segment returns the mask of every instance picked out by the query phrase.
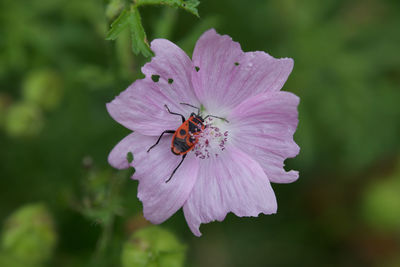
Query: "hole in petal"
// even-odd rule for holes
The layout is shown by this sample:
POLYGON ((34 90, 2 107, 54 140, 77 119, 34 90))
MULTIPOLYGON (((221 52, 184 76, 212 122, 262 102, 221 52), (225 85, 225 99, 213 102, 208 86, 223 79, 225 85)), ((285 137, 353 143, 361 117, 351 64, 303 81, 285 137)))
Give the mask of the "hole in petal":
POLYGON ((169 84, 172 84, 174 80, 171 78, 169 78, 168 81, 169 84))
POLYGON ((233 63, 237 66, 240 64, 237 62, 233 63))
POLYGON ((132 163, 133 159, 133 155, 132 152, 128 152, 126 158, 129 163, 132 163))
POLYGON ((158 82, 160 77, 160 75, 152 75, 151 77, 153 81, 154 82, 158 82))
POLYGON ((198 72, 200 69, 198 66, 195 66, 196 71, 198 72))

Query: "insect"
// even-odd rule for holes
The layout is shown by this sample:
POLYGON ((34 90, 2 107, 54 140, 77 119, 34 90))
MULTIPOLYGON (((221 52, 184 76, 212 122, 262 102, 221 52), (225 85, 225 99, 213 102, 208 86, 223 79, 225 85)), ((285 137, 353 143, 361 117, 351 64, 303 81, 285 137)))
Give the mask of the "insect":
POLYGON ((157 145, 160 141, 164 134, 173 134, 171 144, 171 151, 174 155, 182 156, 181 161, 173 171, 170 176, 166 181, 167 184, 170 181, 177 170, 181 165, 185 158, 188 152, 192 150, 195 146, 198 141, 198 136, 205 128, 204 121, 209 117, 217 118, 229 122, 229 121, 224 118, 219 117, 212 115, 208 115, 203 118, 200 114, 200 108, 194 106, 186 103, 180 103, 180 104, 189 106, 197 109, 197 114, 191 113, 187 121, 182 114, 171 112, 167 105, 164 105, 167 110, 169 114, 181 116, 182 120, 182 124, 178 128, 177 130, 166 130, 160 135, 155 144, 150 147, 147 151, 148 152, 157 145))

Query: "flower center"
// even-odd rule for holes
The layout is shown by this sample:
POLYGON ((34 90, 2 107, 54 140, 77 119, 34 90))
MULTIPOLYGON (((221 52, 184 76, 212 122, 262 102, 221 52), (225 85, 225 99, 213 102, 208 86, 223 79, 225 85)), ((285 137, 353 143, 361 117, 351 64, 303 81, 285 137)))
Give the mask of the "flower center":
POLYGON ((225 129, 223 123, 227 123, 218 119, 209 117, 204 123, 205 128, 202 132, 195 136, 198 140, 193 150, 196 156, 202 159, 206 159, 216 157, 223 151, 225 150, 229 135, 227 130, 225 129))

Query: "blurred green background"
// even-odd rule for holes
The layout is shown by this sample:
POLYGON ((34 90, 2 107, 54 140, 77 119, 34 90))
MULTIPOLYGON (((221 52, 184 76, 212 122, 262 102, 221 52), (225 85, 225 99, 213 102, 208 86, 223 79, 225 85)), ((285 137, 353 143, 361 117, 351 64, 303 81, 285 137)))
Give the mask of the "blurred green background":
POLYGON ((300 179, 293 184, 273 184, 278 200, 279 210, 276 215, 253 218, 238 218, 230 213, 225 221, 202 225, 202 238, 196 237, 189 231, 181 210, 155 231, 167 230, 160 241, 147 241, 149 233, 136 231, 148 225, 141 215, 141 205, 136 196, 137 182, 127 178, 132 171, 118 172, 108 165, 107 156, 112 147, 129 132, 110 118, 104 106, 141 75, 140 68, 148 59, 132 54, 128 31, 124 33, 114 42, 104 40, 108 27, 120 10, 121 1, 79 0, 0 0, 0 215, 1 229, 0 266, 142 266, 128 261, 134 246, 145 251, 150 247, 169 247, 177 257, 162 266, 181 266, 185 254, 185 266, 400 266, 400 2, 396 0, 274 0, 268 1, 202 0, 199 7, 200 19, 181 10, 165 7, 144 7, 140 9, 148 39, 167 38, 178 44, 190 54, 197 39, 204 30, 214 27, 220 33, 230 35, 246 51, 263 50, 276 57, 292 57, 295 61, 295 67, 284 88, 300 96, 299 117, 300 123, 294 138, 302 149, 298 157, 286 161, 288 168, 300 170, 300 179))

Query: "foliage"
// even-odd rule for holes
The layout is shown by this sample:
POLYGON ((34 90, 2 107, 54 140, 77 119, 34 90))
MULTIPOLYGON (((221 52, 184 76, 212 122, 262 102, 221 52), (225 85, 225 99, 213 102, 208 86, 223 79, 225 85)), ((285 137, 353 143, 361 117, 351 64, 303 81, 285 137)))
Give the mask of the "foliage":
POLYGON ((1 253, 0 259, 12 261, 7 266, 13 266, 15 261, 17 266, 24 264, 31 266, 40 266, 51 258, 55 246, 56 236, 52 217, 43 204, 30 204, 21 208, 11 215, 6 221, 1 240, 1 253))
POLYGON ((178 241, 174 235, 167 231, 154 226, 142 229, 133 234, 130 238, 124 245, 122 253, 122 266, 125 267, 135 266, 140 267, 155 267, 159 266, 178 267, 184 266, 185 252, 185 247, 178 241))
MULTIPOLYGON (((181 46, 190 54, 199 35, 208 28, 215 27, 219 33, 230 34, 246 51, 263 50, 276 57, 294 57, 295 67, 284 89, 295 92, 301 99, 299 110, 300 124, 294 138, 301 148, 300 156, 285 163, 291 168, 300 170, 300 179, 290 186, 273 185, 280 204, 277 215, 248 219, 239 219, 229 214, 224 222, 205 225, 202 238, 195 238, 186 227, 182 212, 175 215, 162 226, 187 246, 185 266, 398 266, 400 245, 398 222, 398 158, 400 154, 400 110, 399 105, 400 59, 397 55, 400 42, 400 6, 398 1, 361 0, 347 1, 327 1, 259 0, 248 2, 236 0, 200 1, 201 20, 186 11, 181 6, 189 1, 166 1, 159 5, 117 0, 108 1, 86 0, 1 0, 0 6, 0 220, 2 227, 2 241, 7 228, 7 218, 29 203, 43 202, 56 227, 49 228, 58 241, 56 246, 51 237, 38 246, 47 266, 121 266, 124 247, 133 235, 148 225, 137 217, 143 209, 136 195, 137 182, 129 179, 133 170, 117 176, 107 162, 107 155, 117 141, 127 134, 127 130, 115 123, 106 112, 104 105, 141 75, 140 69, 146 59, 132 53, 132 46, 151 55, 144 39, 167 38, 181 46), (125 12, 125 27, 119 32, 112 27, 114 43, 105 41, 109 24, 125 12), (131 27, 137 43, 131 41, 131 27)), ((0 250, 0 266, 18 266, 19 261, 0 250)), ((30 235, 17 235, 16 244, 30 235)), ((36 229, 27 219, 24 224, 36 229)))
MULTIPOLYGON (((135 0, 133 4, 131 4, 124 8, 118 17, 111 25, 111 29, 109 31, 107 35, 107 40, 115 40, 118 36, 124 29, 128 27, 130 31, 131 35, 132 43, 132 51, 136 54, 142 53, 144 57, 149 57, 153 55, 148 43, 145 31, 142 25, 141 17, 139 12, 138 7, 145 5, 165 5, 177 8, 181 8, 191 13, 196 16, 199 16, 197 9, 199 2, 198 0, 190 0, 186 1, 182 0, 135 0)), ((111 1, 110 5, 113 9, 117 5, 116 1, 111 1)))

